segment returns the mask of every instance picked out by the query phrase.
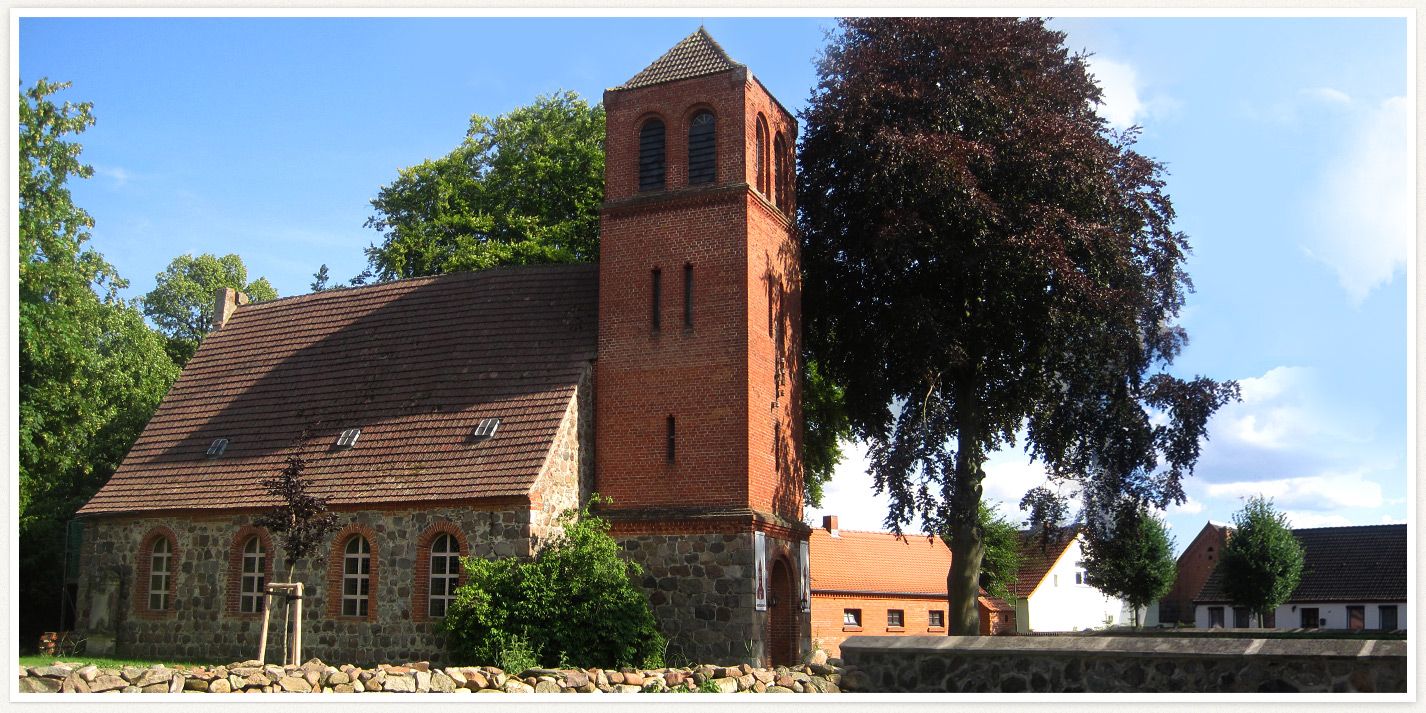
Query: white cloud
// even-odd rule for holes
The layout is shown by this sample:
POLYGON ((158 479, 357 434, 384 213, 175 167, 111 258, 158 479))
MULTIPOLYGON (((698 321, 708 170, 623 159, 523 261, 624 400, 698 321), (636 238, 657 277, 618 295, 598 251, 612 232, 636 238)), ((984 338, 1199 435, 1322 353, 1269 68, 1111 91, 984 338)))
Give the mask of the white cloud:
POLYGON ((805 512, 805 521, 814 526, 820 526, 823 515, 837 515, 840 529, 877 531, 884 529, 882 524, 888 512, 889 497, 886 493, 877 494, 873 493, 873 478, 868 474, 869 462, 866 448, 860 444, 845 441, 841 443, 844 459, 835 469, 832 479, 824 485, 822 508, 808 507, 805 512))
POLYGON ((1098 112, 1116 129, 1125 129, 1138 123, 1138 119, 1146 110, 1146 106, 1139 96, 1137 74, 1132 66, 1099 57, 1090 57, 1088 63, 1090 72, 1102 91, 1102 100, 1098 107, 1098 112))
POLYGON ((1410 163, 1407 148, 1409 106, 1404 97, 1393 97, 1361 114, 1329 162, 1306 209, 1315 227, 1304 248, 1311 256, 1336 270, 1339 282, 1354 304, 1360 304, 1373 289, 1390 281, 1398 271, 1404 271, 1414 227, 1412 197, 1409 189, 1410 163))
POLYGON ((1381 521, 1382 524, 1403 524, 1407 522, 1406 518, 1388 514, 1382 516, 1381 521))
POLYGON ((1328 103, 1337 104, 1351 104, 1351 97, 1342 91, 1327 87, 1313 87, 1300 90, 1301 94, 1309 98, 1328 103))
POLYGON ((1293 529, 1304 528, 1352 526, 1354 523, 1347 518, 1339 514, 1331 514, 1285 510, 1284 514, 1293 529))
POLYGON ((1167 508, 1165 512, 1171 514, 1199 514, 1205 511, 1205 507, 1203 503, 1190 497, 1183 502, 1184 503, 1171 505, 1167 508))
POLYGON ((1263 495, 1272 499, 1278 507, 1317 512, 1345 508, 1378 508, 1384 503, 1380 484, 1366 478, 1361 471, 1342 473, 1327 473, 1309 476, 1210 484, 1206 486, 1207 496, 1215 498, 1245 498, 1255 495, 1263 495))
POLYGON ((109 178, 115 187, 121 187, 127 185, 134 177, 132 173, 122 167, 112 166, 96 166, 94 168, 95 174, 109 178))

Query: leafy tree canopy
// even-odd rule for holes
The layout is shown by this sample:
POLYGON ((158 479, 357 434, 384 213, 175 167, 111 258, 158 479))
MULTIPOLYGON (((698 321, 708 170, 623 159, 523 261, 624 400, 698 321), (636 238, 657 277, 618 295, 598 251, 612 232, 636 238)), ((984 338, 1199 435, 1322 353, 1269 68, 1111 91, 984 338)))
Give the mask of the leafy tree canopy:
POLYGON ((19 96, 19 293, 18 326, 19 348, 20 606, 25 628, 56 625, 65 523, 114 471, 178 372, 164 352, 162 338, 148 328, 137 310, 116 295, 125 283, 100 254, 85 246, 93 220, 72 201, 67 181, 92 175, 92 169, 80 162, 81 145, 71 138, 94 123, 90 103, 55 102, 54 95, 69 86, 41 79, 19 96))
POLYGON ((1237 393, 1236 384, 1174 377, 1165 370, 1187 339, 1174 320, 1191 285, 1183 266, 1188 240, 1175 230, 1161 165, 1133 150, 1134 132, 1116 135, 1094 111, 1101 94, 1086 70, 1085 57, 1067 52, 1063 33, 1049 30, 1039 18, 868 18, 844 20, 819 64, 820 80, 805 111, 799 189, 808 349, 841 387, 854 434, 868 441, 874 485, 891 496, 887 524, 895 530, 919 517, 929 531, 953 533, 953 564, 949 578, 952 633, 975 633, 974 594, 984 548, 977 523, 986 455, 1027 434, 1025 446, 1057 482, 1078 485, 1087 502, 1116 501, 1120 496, 1160 506, 1184 499, 1180 479, 1192 471, 1210 414, 1237 393))
POLYGON ((1304 551, 1292 532, 1286 516, 1275 509, 1272 501, 1261 496, 1253 496, 1233 518, 1235 529, 1229 536, 1220 561, 1225 593, 1235 605, 1246 607, 1259 617, 1259 622, 1288 598, 1299 584, 1304 562, 1304 551))
POLYGON ((1142 625, 1138 618, 1139 609, 1164 596, 1172 588, 1177 575, 1176 560, 1173 555, 1174 543, 1163 521, 1139 507, 1130 504, 1112 518, 1112 522, 1100 523, 1101 530, 1088 529, 1084 544, 1084 565, 1087 582, 1099 590, 1128 602, 1134 611, 1135 627, 1142 625))
POLYGON ((483 269, 499 265, 593 261, 597 256, 600 208, 603 198, 604 142, 604 111, 601 105, 591 106, 572 91, 538 97, 535 102, 495 118, 473 115, 465 141, 448 155, 401 170, 396 182, 384 187, 372 202, 375 213, 366 224, 382 233, 383 242, 367 249, 371 271, 381 280, 483 269))
POLYGON ((637 564, 623 559, 606 521, 591 514, 587 507, 564 512, 559 520, 564 531, 528 562, 515 557, 491 560, 474 557, 464 559, 465 578, 447 612, 444 624, 454 654, 462 660, 497 665, 512 658, 511 651, 528 652, 534 660, 549 666, 606 667, 634 666, 661 667, 665 639, 658 631, 647 597, 633 582, 643 572, 637 564))
POLYGON ((211 330, 215 293, 218 288, 231 288, 244 292, 254 302, 276 299, 278 294, 265 277, 248 282, 246 266, 238 255, 230 254, 220 257, 206 253, 196 256, 185 254, 174 258, 163 272, 156 275, 156 286, 142 298, 144 313, 168 339, 168 351, 175 364, 182 367, 195 353, 203 337, 211 330))

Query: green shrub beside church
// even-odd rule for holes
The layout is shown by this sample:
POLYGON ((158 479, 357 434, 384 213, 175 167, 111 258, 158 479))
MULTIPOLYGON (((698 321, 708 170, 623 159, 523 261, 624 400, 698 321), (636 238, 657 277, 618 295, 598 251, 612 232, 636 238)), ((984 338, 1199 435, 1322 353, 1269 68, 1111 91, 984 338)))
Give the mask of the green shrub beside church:
POLYGON ((454 656, 464 663, 504 666, 513 662, 534 665, 616 668, 624 666, 661 667, 665 640, 657 628, 649 603, 633 579, 643 573, 639 565, 621 558, 606 521, 590 514, 587 507, 561 514, 564 532, 540 551, 533 560, 464 558, 465 579, 449 608, 444 625, 454 656))

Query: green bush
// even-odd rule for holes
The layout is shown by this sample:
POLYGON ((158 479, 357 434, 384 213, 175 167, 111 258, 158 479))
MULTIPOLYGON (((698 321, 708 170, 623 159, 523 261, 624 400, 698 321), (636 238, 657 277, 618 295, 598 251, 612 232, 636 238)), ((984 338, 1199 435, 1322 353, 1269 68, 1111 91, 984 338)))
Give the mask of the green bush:
POLYGON ((496 665, 511 673, 521 665, 568 663, 583 667, 661 667, 665 638, 658 632, 647 598, 633 583, 643 570, 636 564, 622 559, 607 522, 590 514, 587 507, 562 513, 563 535, 556 537, 531 560, 464 558, 465 582, 457 590, 443 623, 453 654, 463 662, 496 665))

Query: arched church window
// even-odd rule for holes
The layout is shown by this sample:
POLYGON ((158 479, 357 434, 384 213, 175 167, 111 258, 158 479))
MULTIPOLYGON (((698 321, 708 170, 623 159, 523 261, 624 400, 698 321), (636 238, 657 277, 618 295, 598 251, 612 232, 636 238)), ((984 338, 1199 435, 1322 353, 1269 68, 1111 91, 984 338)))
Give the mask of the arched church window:
POLYGON ((665 184, 665 130, 664 123, 655 117, 645 121, 640 131, 639 144, 639 191, 661 190, 665 184))
POLYGON ((715 118, 711 111, 704 110, 696 114, 690 122, 688 138, 688 181, 690 185, 710 183, 716 179, 715 118))
POLYGON ((757 117, 755 131, 755 148, 754 152, 755 184, 757 190, 765 196, 769 196, 767 157, 768 127, 764 116, 760 113, 757 117))

